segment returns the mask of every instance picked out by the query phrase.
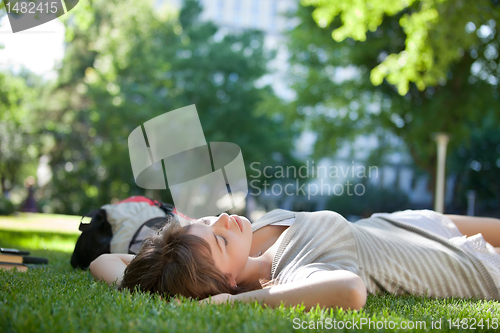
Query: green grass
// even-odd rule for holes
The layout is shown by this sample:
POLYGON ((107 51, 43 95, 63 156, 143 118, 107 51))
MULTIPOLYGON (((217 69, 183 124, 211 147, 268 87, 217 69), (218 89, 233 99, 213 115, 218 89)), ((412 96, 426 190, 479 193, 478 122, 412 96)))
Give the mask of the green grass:
MULTIPOLYGON (((365 308, 359 312, 327 309, 315 309, 307 313, 300 308, 288 308, 268 309, 255 304, 236 304, 232 307, 226 305, 201 307, 195 301, 187 300, 180 304, 166 302, 158 297, 139 293, 120 292, 102 283, 94 281, 88 271, 73 270, 69 263, 72 250, 78 235, 72 234, 0 230, 0 246, 31 250, 31 255, 47 257, 50 263, 46 268, 32 269, 25 273, 0 270, 0 332, 196 332, 216 331, 221 332, 275 332, 292 331, 302 322, 307 328, 311 322, 316 328, 323 319, 324 329, 329 322, 333 326, 333 320, 360 324, 371 320, 372 326, 392 322, 397 325, 407 322, 425 321, 425 330, 389 329, 385 331, 431 331, 431 321, 441 320, 441 331, 459 331, 456 327, 449 329, 448 320, 471 318, 476 321, 475 332, 498 331, 491 327, 492 321, 499 319, 500 305, 494 301, 453 299, 434 300, 422 297, 404 296, 369 296, 365 308), (483 330, 477 323, 482 319, 483 330), (488 331, 486 319, 490 324, 488 331)), ((363 331, 380 331, 376 329, 368 330, 368 324, 364 324, 363 331)))

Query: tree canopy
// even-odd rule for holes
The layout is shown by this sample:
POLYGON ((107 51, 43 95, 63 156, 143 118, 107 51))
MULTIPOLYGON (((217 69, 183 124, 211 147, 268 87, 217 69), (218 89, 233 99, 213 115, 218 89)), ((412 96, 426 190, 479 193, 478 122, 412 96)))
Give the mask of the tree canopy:
MULTIPOLYGON (((492 27, 487 36, 481 35, 446 72, 446 77, 434 86, 429 86, 422 91, 412 83, 404 96, 400 95, 390 83, 384 82, 377 86, 372 85, 370 70, 383 62, 386 55, 397 53, 405 47, 406 35, 399 23, 405 12, 385 17, 374 32, 368 31, 364 42, 348 38, 338 42, 332 41, 330 34, 344 24, 338 19, 320 30, 312 17, 313 8, 299 6, 296 15, 301 22, 289 33, 289 44, 292 86, 296 93, 296 99, 289 104, 286 113, 290 123, 298 124, 318 134, 313 153, 318 157, 332 156, 343 143, 350 141, 362 134, 374 134, 383 139, 387 133, 392 133, 404 142, 415 164, 433 177, 435 173, 436 146, 431 133, 446 132, 451 134, 450 150, 469 140, 474 123, 478 124, 485 116, 498 125, 499 86, 498 81, 500 77, 498 52, 491 50, 498 50, 500 35, 492 27)), ((390 147, 382 141, 367 163, 383 163, 383 153, 390 147)), ((474 30, 462 34, 478 34, 474 30)), ((496 21, 490 25, 495 27, 500 22, 496 21)), ((443 42, 446 36, 442 34, 443 42)))
MULTIPOLYGON (((302 5, 316 7, 312 14, 319 27, 324 29, 330 26, 339 17, 342 23, 331 32, 332 38, 338 43, 349 37, 357 41, 365 41, 370 32, 376 32, 386 16, 398 16, 397 24, 404 30, 405 39, 400 48, 386 55, 382 61, 371 69, 371 82, 375 85, 380 85, 384 79, 396 86, 399 93, 404 96, 409 90, 409 84, 414 83, 421 92, 428 86, 434 86, 447 78, 450 68, 461 60, 470 48, 479 43, 491 38, 491 30, 495 29, 500 17, 499 1, 435 0, 371 0, 367 1, 351 0, 301 0, 302 5), (469 33, 477 29, 477 33, 469 33)), ((491 53, 498 52, 498 45, 492 45, 491 53)), ((490 61, 490 57, 485 54, 485 60, 490 61)))

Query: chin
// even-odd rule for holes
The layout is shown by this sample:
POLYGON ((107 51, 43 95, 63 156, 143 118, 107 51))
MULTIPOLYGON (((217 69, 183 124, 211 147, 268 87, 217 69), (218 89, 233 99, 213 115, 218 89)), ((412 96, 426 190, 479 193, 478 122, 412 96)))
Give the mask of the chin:
POLYGON ((251 223, 247 217, 238 215, 239 216, 241 220, 250 225, 251 225, 251 223))

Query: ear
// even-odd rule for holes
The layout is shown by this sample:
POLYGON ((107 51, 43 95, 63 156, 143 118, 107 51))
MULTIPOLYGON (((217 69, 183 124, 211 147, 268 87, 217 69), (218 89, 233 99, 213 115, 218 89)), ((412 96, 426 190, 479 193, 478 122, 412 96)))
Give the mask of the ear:
POLYGON ((230 284, 233 288, 237 286, 236 281, 234 277, 232 275, 228 274, 227 277, 230 284))

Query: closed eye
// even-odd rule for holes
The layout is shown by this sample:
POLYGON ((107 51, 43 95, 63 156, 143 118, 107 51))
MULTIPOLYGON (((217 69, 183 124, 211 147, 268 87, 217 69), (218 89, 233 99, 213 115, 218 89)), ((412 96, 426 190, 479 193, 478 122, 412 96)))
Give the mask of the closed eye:
POLYGON ((224 241, 226 247, 228 245, 228 241, 227 240, 224 236, 220 235, 219 235, 224 241))
MULTIPOLYGON (((223 236, 221 235, 217 235, 222 238, 224 242, 226 247, 227 247, 228 243, 227 239, 223 236)), ((202 222, 207 225, 211 225, 209 220, 205 219, 201 219, 202 222)))

